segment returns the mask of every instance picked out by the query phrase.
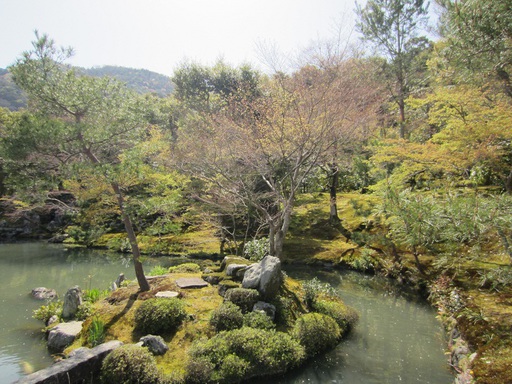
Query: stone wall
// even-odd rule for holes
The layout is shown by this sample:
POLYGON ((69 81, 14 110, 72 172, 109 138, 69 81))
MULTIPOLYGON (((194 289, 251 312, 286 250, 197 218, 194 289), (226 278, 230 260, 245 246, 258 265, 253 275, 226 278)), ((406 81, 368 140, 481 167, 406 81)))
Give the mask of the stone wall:
POLYGON ((86 384, 99 382, 100 371, 103 359, 112 351, 123 344, 121 341, 110 341, 93 348, 81 348, 75 351, 71 357, 63 360, 47 368, 24 377, 15 382, 14 384, 86 384))

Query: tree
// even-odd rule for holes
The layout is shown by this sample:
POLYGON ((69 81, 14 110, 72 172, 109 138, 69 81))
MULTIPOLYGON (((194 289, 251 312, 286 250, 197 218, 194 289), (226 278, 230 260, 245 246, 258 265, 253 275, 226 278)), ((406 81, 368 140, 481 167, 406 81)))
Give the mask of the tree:
POLYGON ((385 75, 389 77, 388 84, 388 89, 399 110, 399 135, 402 139, 406 137, 405 122, 406 122, 405 101, 411 90, 411 86, 418 64, 415 60, 419 53, 428 48, 428 40, 424 37, 418 35, 420 23, 425 20, 428 9, 428 1, 422 0, 369 0, 364 7, 356 3, 356 12, 359 18, 357 28, 362 34, 364 40, 370 42, 387 60, 384 70, 385 75))
POLYGON ((354 137, 358 126, 350 121, 350 112, 357 108, 357 102, 346 103, 345 96, 353 90, 346 87, 338 73, 332 68, 319 68, 310 64, 290 75, 279 73, 271 78, 264 78, 260 83, 261 91, 259 97, 241 97, 236 93, 226 99, 226 106, 216 112, 203 115, 202 119, 191 120, 182 130, 177 147, 181 155, 178 159, 182 167, 195 177, 202 179, 209 188, 208 194, 214 204, 223 195, 229 194, 233 200, 250 211, 268 231, 271 255, 281 257, 285 238, 290 224, 295 198, 306 179, 320 164, 324 163, 335 144, 347 141, 354 137), (238 106, 233 114, 233 105, 238 106))
MULTIPOLYGON (((503 84, 505 93, 512 98, 512 83, 510 78, 512 69, 512 48, 510 42, 512 38, 512 14, 510 10, 510 1, 506 0, 436 0, 446 10, 445 14, 444 31, 447 41, 442 50, 444 55, 462 76, 456 76, 464 82, 469 70, 470 74, 479 73, 496 76, 503 84)), ((469 76, 472 81, 476 81, 475 76, 469 76)), ((458 73, 452 73, 452 78, 458 73)))
MULTIPOLYGON (((36 31, 36 39, 33 43, 33 50, 24 53, 10 69, 13 74, 14 80, 29 96, 32 108, 45 124, 34 125, 31 130, 24 130, 28 141, 32 135, 46 140, 36 144, 45 149, 44 154, 53 157, 54 161, 62 165, 87 161, 95 167, 98 175, 108 182, 116 198, 118 207, 132 250, 135 272, 141 291, 146 291, 150 288, 143 271, 137 239, 130 216, 126 210, 124 193, 116 177, 120 153, 141 139, 146 130, 147 124, 144 120, 144 107, 139 98, 130 92, 118 82, 108 78, 93 78, 82 75, 64 63, 72 54, 72 49, 57 48, 53 40, 46 35, 40 36, 36 31)), ((6 145, 14 147, 24 139, 20 137, 12 137, 6 139, 6 145)))

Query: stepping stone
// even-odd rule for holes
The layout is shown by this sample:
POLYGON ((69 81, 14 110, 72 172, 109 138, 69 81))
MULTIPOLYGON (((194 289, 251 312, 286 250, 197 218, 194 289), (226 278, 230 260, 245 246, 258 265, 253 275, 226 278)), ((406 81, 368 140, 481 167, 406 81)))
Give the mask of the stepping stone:
POLYGON ((160 298, 175 298, 179 297, 179 293, 174 291, 160 291, 162 292, 157 292, 155 295, 155 297, 160 298))
POLYGON ((179 288, 187 289, 188 288, 200 288, 207 287, 208 283, 203 280, 203 279, 195 277, 191 278, 180 278, 176 280, 176 284, 177 284, 179 288))

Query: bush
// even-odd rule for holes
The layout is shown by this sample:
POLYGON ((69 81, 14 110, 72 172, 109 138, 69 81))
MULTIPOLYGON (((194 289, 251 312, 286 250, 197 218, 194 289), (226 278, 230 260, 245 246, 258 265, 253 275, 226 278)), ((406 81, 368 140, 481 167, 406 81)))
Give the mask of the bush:
POLYGON ((351 308, 346 306, 341 300, 336 301, 332 300, 317 300, 313 306, 314 311, 318 313, 332 317, 336 322, 340 328, 341 332, 344 333, 352 326, 356 323, 358 319, 358 315, 355 310, 351 308))
POLYGON ((236 329, 242 327, 244 319, 243 315, 239 307, 231 302, 230 301, 226 301, 213 311, 210 319, 210 323, 215 329, 218 332, 236 329))
POLYGON ((309 313, 298 318, 292 331, 292 335, 305 349, 307 357, 311 357, 325 350, 330 349, 336 346, 341 336, 341 332, 339 327, 335 320, 329 316, 317 313, 309 313))
POLYGON ((37 309, 33 311, 33 318, 41 320, 46 324, 51 317, 55 315, 60 318, 62 313, 62 309, 63 303, 60 301, 51 301, 37 309))
POLYGON ((303 289, 305 297, 304 298, 305 303, 308 309, 313 309, 314 304, 320 294, 321 295, 331 297, 337 297, 337 292, 333 287, 326 283, 323 283, 316 277, 312 279, 301 284, 303 289))
POLYGON ((224 296, 225 300, 229 301, 240 307, 242 313, 247 313, 252 311, 254 305, 259 299, 259 293, 256 289, 238 288, 234 288, 227 291, 224 296))
POLYGON ((265 256, 269 254, 270 247, 268 238, 262 238, 246 242, 243 249, 245 257, 252 261, 257 262, 261 261, 265 256))
POLYGON ((178 299, 176 298, 166 299, 150 299, 141 304, 139 308, 136 310, 135 319, 136 329, 143 333, 152 334, 160 334, 175 331, 186 316, 183 303, 178 299))
POLYGON ((148 274, 148 276, 158 276, 167 274, 168 272, 167 268, 165 268, 159 265, 157 265, 152 268, 148 274))
POLYGON ((84 320, 93 315, 94 312, 93 303, 89 301, 85 301, 80 305, 78 307, 75 316, 77 320, 84 320))
POLYGON ((281 374, 298 365, 305 358, 304 348, 295 340, 286 333, 244 327, 232 331, 222 332, 210 339, 195 342, 189 353, 190 357, 186 372, 187 381, 201 376, 201 381, 192 381, 205 383, 212 382, 237 382, 258 376, 267 376, 281 374))
POLYGON ((116 383, 117 384, 157 384, 159 380, 159 376, 155 360, 149 351, 145 348, 134 345, 123 345, 110 353, 103 361, 101 371, 101 375, 103 383, 108 384, 116 383))
POLYGON ((197 273, 201 272, 201 268, 198 264, 194 263, 184 263, 179 265, 170 267, 168 270, 169 273, 197 273))
POLYGON ((260 312, 251 312, 245 315, 244 314, 243 324, 247 327, 260 329, 269 330, 275 329, 276 325, 267 314, 260 312))

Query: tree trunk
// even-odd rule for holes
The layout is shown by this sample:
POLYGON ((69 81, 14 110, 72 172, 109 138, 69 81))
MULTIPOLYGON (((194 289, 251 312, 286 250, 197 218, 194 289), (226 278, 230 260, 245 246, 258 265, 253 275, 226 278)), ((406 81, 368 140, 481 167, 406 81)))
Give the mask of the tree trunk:
POLYGON ((122 218, 129 241, 131 247, 134 265, 135 273, 141 292, 149 291, 150 287, 144 273, 142 264, 140 260, 141 255, 136 236, 131 220, 129 216, 126 212, 124 208, 124 201, 122 193, 118 184, 116 183, 111 183, 112 187, 116 196, 121 213, 122 218))
POLYGON ((505 182, 505 189, 506 191, 509 195, 512 194, 512 171, 510 171, 509 175, 506 177, 505 182))
MULTIPOLYGON (((130 243, 134 265, 135 273, 139 286, 141 292, 149 291, 150 287, 144 273, 142 264, 140 260, 140 251, 131 220, 124 208, 124 201, 121 189, 117 183, 112 182, 111 186, 116 196, 125 229, 130 243)), ((91 150, 85 144, 80 134, 79 139, 82 143, 84 153, 93 164, 102 164, 91 150)))
POLYGON ((405 102, 403 99, 403 95, 399 95, 400 99, 398 103, 399 105, 400 116, 399 125, 399 135, 401 139, 405 139, 406 134, 405 131, 405 102))
POLYGON ((339 168, 334 164, 330 164, 331 178, 331 182, 329 187, 330 193, 330 214, 329 221, 332 225, 336 225, 340 221, 337 210, 337 190, 339 182, 339 168))

